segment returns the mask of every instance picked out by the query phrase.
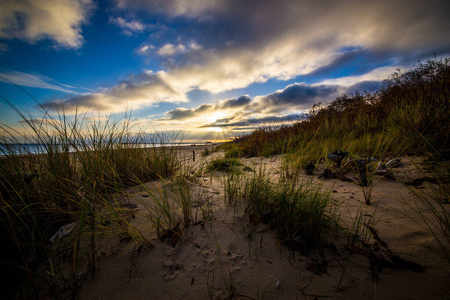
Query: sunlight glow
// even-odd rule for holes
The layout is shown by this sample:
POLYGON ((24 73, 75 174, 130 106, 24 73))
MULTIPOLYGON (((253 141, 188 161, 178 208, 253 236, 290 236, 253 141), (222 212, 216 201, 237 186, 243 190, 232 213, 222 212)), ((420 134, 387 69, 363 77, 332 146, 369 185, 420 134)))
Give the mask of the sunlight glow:
POLYGON ((211 127, 207 130, 209 131, 218 132, 222 132, 222 128, 220 127, 211 127))
POLYGON ((217 112, 213 112, 213 113, 206 116, 205 115, 205 120, 206 120, 208 124, 213 123, 214 123, 223 119, 226 117, 226 113, 222 111, 215 111, 217 112))

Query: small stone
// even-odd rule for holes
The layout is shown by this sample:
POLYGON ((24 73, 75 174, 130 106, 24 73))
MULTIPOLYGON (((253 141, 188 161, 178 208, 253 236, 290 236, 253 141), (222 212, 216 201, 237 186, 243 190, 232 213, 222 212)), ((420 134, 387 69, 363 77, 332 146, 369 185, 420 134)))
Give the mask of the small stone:
POLYGON ((387 162, 385 165, 387 168, 395 168, 400 166, 401 162, 401 158, 398 157, 398 158, 393 159, 387 162))
POLYGON ((337 178, 336 173, 332 172, 332 170, 327 168, 323 172, 319 177, 319 178, 328 179, 333 179, 337 178))
POLYGON ((333 161, 340 167, 342 160, 349 154, 347 153, 349 152, 345 151, 338 150, 333 152, 327 155, 327 158, 333 161))
POLYGON ((305 174, 308 175, 313 175, 313 173, 315 169, 315 165, 310 161, 309 160, 305 168, 305 174))
POLYGON ((243 171, 249 172, 253 172, 253 169, 247 166, 244 166, 243 171))

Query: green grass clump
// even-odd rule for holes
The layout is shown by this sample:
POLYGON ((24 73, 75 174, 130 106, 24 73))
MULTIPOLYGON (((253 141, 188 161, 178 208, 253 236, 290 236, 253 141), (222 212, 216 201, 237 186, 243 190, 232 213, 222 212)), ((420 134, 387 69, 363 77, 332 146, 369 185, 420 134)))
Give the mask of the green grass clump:
POLYGON ((323 242, 328 232, 340 229, 336 208, 332 206, 330 193, 321 191, 323 187, 307 182, 284 181, 276 184, 270 181, 263 168, 248 178, 234 178, 234 184, 225 185, 225 196, 235 202, 242 204, 251 224, 256 225, 260 223, 265 223, 275 230, 279 239, 284 241, 290 247, 297 250, 306 250, 323 242))
POLYGON ((211 154, 211 151, 207 149, 205 149, 201 152, 201 156, 204 157, 206 157, 211 154))
POLYGON ((284 237, 288 244, 296 243, 300 243, 303 247, 308 248, 321 242, 329 229, 338 229, 338 223, 337 216, 334 209, 331 204, 331 199, 328 193, 322 192, 322 188, 308 183, 301 183, 297 184, 284 182, 275 189, 275 193, 273 194, 272 205, 274 217, 274 225, 279 236, 284 237))
POLYGON ((242 166, 242 164, 239 159, 235 158, 220 158, 212 160, 209 164, 208 164, 206 169, 208 172, 212 171, 233 172, 239 172, 238 167, 242 166))
POLYGON ((162 180, 152 185, 142 185, 149 196, 151 201, 142 201, 142 205, 147 209, 146 217, 156 231, 157 236, 162 240, 171 238, 170 242, 174 245, 184 236, 182 229, 194 224, 198 224, 206 221, 210 219, 212 214, 210 203, 205 195, 205 188, 191 179, 190 175, 182 171, 175 176, 170 180, 162 180))

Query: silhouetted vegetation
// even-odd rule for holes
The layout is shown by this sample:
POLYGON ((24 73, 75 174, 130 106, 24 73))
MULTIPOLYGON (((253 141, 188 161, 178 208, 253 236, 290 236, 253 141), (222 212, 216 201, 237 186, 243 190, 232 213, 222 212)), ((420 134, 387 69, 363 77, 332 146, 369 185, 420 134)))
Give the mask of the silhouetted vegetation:
POLYGON ((3 133, 0 137, 1 148, 0 171, 0 242, 2 246, 0 252, 0 291, 4 297, 10 298, 14 292, 21 291, 19 298, 39 298, 40 286, 49 283, 57 295, 72 288, 72 294, 76 296, 79 286, 87 274, 95 272, 96 266, 96 252, 94 236, 98 230, 105 230, 105 224, 109 224, 108 229, 126 241, 135 238, 126 219, 126 213, 122 207, 124 199, 119 195, 125 187, 136 185, 142 182, 172 176, 179 167, 179 161, 175 147, 158 147, 170 140, 163 136, 156 137, 152 148, 141 148, 145 139, 142 134, 134 133, 127 118, 120 121, 91 121, 79 114, 70 121, 64 114, 54 118, 47 113, 45 119, 27 118, 19 111, 11 105, 22 118, 31 134, 18 135, 16 131, 2 125, 3 133), (60 270, 60 262, 56 261, 49 250, 51 238, 61 225, 77 222, 77 232, 70 256, 71 270, 69 276, 60 270), (29 149, 30 144, 37 145, 37 153, 29 149), (91 251, 80 250, 83 242, 91 251), (22 284, 28 288, 18 289, 14 284, 22 284), (86 232, 90 232, 90 237, 86 238, 86 232), (21 155, 16 155, 19 148, 21 155))

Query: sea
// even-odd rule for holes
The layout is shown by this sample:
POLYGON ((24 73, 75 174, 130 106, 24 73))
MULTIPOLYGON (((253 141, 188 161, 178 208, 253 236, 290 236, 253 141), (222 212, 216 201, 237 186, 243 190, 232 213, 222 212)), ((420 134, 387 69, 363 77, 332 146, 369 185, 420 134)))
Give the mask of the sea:
MULTIPOLYGON (((14 155, 33 154, 43 154, 48 153, 44 144, 23 143, 19 144, 4 144, 0 143, 0 156, 14 155)), ((172 143, 142 143, 138 144, 139 148, 164 147, 176 146, 179 147, 191 146, 212 145, 212 142, 203 142, 193 143, 176 142, 172 143)), ((74 147, 70 147, 69 152, 75 152, 76 148, 74 147)), ((136 148, 136 144, 132 144, 132 148, 136 148)), ((125 146, 128 144, 124 144, 121 146, 125 146)))

